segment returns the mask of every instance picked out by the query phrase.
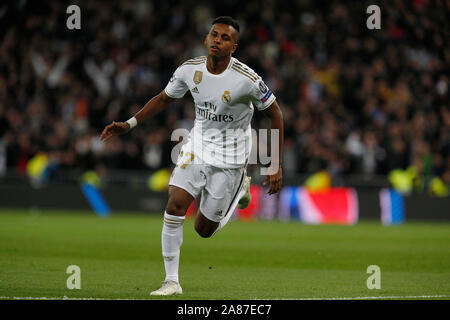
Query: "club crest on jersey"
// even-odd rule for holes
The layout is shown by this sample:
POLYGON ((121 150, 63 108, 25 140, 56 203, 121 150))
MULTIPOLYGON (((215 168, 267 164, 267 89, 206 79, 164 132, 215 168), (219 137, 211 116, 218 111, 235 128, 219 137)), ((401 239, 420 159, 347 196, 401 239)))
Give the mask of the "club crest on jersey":
POLYGON ((224 91, 223 95, 222 96, 222 100, 224 103, 228 103, 231 102, 231 96, 229 91, 224 91))
POLYGON ((194 82, 197 86, 202 80, 202 74, 204 74, 200 71, 195 71, 193 79, 194 82))

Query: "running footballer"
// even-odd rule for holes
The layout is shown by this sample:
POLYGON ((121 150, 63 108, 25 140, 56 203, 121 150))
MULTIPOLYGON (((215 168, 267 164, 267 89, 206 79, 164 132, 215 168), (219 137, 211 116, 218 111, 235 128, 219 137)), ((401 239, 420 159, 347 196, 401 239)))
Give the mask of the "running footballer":
POLYGON ((274 95, 257 73, 232 56, 238 46, 239 23, 231 17, 218 17, 212 22, 212 26, 204 41, 207 55, 188 60, 178 67, 164 90, 153 98, 133 117, 125 122, 113 122, 104 129, 100 137, 104 142, 113 136, 126 133, 135 126, 158 113, 174 99, 181 99, 189 90, 194 100, 196 119, 187 142, 182 147, 168 186, 169 199, 165 210, 161 237, 163 257, 166 275, 165 280, 160 288, 152 292, 151 295, 170 295, 183 293, 178 276, 180 249, 183 239, 183 223, 186 212, 193 200, 201 196, 201 199, 195 222, 195 229, 201 237, 207 238, 212 236, 227 224, 236 207, 244 208, 249 205, 251 198, 249 190, 251 178, 246 176, 246 169, 251 149, 251 129, 250 122, 255 108, 269 117, 272 130, 279 130, 278 159, 271 158, 271 170, 264 183, 269 183, 269 195, 280 191, 282 180, 281 159, 283 144, 283 117, 274 95))

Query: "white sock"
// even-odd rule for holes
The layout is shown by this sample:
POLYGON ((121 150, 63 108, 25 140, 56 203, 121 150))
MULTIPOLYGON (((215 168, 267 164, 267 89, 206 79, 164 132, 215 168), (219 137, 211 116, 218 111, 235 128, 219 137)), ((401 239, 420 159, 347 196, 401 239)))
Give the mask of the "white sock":
POLYGON ((178 282, 178 274, 179 264, 180 248, 183 241, 183 223, 185 219, 185 216, 178 216, 167 214, 165 211, 163 226, 161 235, 162 249, 162 253, 164 261, 166 276, 165 281, 170 280, 178 282))

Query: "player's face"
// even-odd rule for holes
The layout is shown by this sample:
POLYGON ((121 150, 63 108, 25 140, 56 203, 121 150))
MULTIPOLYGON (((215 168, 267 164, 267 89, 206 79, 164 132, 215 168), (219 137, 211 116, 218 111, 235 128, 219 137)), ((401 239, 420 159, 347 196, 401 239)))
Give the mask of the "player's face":
POLYGON ((226 24, 222 24, 218 23, 213 25, 205 39, 204 43, 206 47, 208 56, 221 57, 227 57, 231 55, 236 50, 237 46, 237 31, 231 26, 226 24))

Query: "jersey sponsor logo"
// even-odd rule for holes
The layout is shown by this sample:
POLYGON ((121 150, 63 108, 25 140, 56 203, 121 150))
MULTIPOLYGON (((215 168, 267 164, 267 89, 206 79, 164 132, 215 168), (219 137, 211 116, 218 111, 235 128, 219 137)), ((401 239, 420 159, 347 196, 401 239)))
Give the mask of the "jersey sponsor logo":
POLYGON ((231 101, 231 96, 229 91, 224 91, 223 95, 222 96, 222 102, 226 103, 230 103, 231 101))
POLYGON ((218 114, 214 113, 217 111, 217 106, 209 102, 204 102, 205 108, 200 108, 196 105, 196 114, 206 119, 207 120, 218 122, 230 122, 234 121, 234 118, 232 114, 218 114))
POLYGON ((195 71, 193 79, 194 83, 197 85, 202 82, 202 77, 203 73, 200 71, 195 71))
POLYGON ((268 91, 268 87, 261 81, 259 83, 259 88, 262 93, 266 93, 268 91))
POLYGON ((217 111, 217 106, 210 102, 206 102, 205 100, 204 105, 206 109, 209 109, 215 112, 217 111))
POLYGON ((197 87, 194 87, 191 91, 194 93, 199 93, 199 91, 197 87))

